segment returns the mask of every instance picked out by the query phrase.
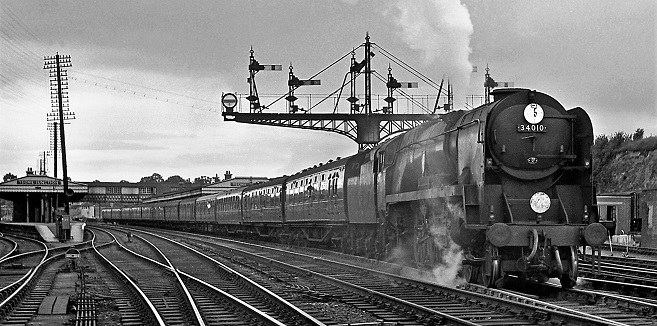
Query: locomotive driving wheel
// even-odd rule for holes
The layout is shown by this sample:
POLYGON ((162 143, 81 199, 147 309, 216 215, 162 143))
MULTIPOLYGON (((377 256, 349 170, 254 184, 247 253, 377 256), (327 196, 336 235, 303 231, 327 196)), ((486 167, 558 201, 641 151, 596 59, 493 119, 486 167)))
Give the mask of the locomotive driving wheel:
POLYGON ((432 244, 432 239, 430 235, 422 235, 418 234, 414 240, 414 249, 413 247, 415 263, 418 268, 422 268, 427 266, 430 262, 430 251, 431 253, 430 247, 432 244))
POLYGON ((467 253, 464 258, 468 263, 462 264, 462 273, 465 280, 469 283, 477 283, 479 276, 481 267, 473 265, 475 263, 475 259, 473 255, 469 253, 467 253))
POLYGON ((501 278, 501 270, 499 254, 497 247, 489 243, 486 243, 485 258, 483 264, 481 268, 481 273, 483 285, 487 287, 494 287, 497 280, 501 278))
POLYGON ((434 249, 433 246, 433 238, 430 231, 430 222, 428 218, 428 206, 422 205, 417 213, 415 220, 415 226, 413 242, 413 250, 415 263, 418 268, 424 268, 428 266, 432 266, 435 262, 433 258, 434 249))

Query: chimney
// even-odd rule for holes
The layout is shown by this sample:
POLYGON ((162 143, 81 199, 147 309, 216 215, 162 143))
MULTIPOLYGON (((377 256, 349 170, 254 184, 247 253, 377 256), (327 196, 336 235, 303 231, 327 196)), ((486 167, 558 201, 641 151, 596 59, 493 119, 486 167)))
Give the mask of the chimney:
POLYGON ((230 171, 226 171, 225 176, 224 174, 225 180, 233 179, 232 178, 232 173, 231 175, 230 171))
POLYGON ((35 174, 32 168, 30 167, 29 166, 26 172, 26 175, 33 175, 35 174))

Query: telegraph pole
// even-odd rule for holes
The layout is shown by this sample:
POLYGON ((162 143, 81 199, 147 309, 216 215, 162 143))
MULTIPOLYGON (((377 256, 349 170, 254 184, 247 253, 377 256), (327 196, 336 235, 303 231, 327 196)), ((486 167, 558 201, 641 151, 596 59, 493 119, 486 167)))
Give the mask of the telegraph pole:
MULTIPOLYGON (((58 124, 54 119, 58 119, 57 116, 59 114, 52 114, 54 115, 52 123, 48 124, 47 130, 52 132, 51 136, 50 134, 51 140, 50 147, 52 151, 50 155, 54 155, 54 169, 53 173, 55 178, 57 178, 57 166, 58 138, 57 134, 58 124)), ((47 114, 49 123, 50 119, 51 114, 47 114)))
POLYGON ((69 193, 68 182, 67 165, 65 141, 64 124, 65 117, 64 110, 64 100, 66 100, 67 116, 73 115, 68 110, 68 92, 63 92, 68 88, 67 71, 61 68, 71 67, 70 55, 59 55, 58 53, 53 57, 44 57, 45 62, 44 69, 49 69, 50 76, 51 100, 52 106, 55 107, 55 98, 58 110, 56 115, 48 114, 49 118, 58 115, 59 129, 61 140, 64 195, 65 214, 70 213, 68 197, 69 193))

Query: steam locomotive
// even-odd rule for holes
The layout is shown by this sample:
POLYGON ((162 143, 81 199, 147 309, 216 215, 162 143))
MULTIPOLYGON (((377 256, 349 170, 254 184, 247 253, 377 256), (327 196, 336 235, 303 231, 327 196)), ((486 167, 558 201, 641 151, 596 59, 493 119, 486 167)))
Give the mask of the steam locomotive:
POLYGON ((384 260, 399 252, 407 264, 427 269, 440 263, 452 242, 463 249, 462 274, 468 282, 478 282, 493 288, 505 274, 540 281, 558 277, 564 287, 574 287, 578 274, 577 246, 600 246, 607 237, 607 229, 598 222, 594 189, 591 178, 592 125, 587 113, 581 108, 566 110, 558 101, 546 94, 526 89, 503 89, 492 92, 494 101, 469 111, 450 112, 380 144, 373 149, 307 169, 298 173, 228 192, 179 201, 139 205, 127 208, 103 210, 104 220, 143 225, 152 225, 257 238, 303 245, 319 245, 340 251, 384 260))

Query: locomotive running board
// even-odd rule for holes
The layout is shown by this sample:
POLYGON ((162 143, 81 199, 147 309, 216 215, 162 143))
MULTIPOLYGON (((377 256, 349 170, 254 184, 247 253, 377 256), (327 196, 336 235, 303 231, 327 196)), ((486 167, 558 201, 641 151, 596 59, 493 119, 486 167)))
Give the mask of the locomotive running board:
POLYGON ((429 199, 452 197, 462 197, 465 193, 466 204, 473 202, 477 202, 477 185, 452 185, 450 186, 445 186, 437 188, 433 188, 420 190, 389 195, 386 196, 386 203, 392 203, 404 202, 429 199))

